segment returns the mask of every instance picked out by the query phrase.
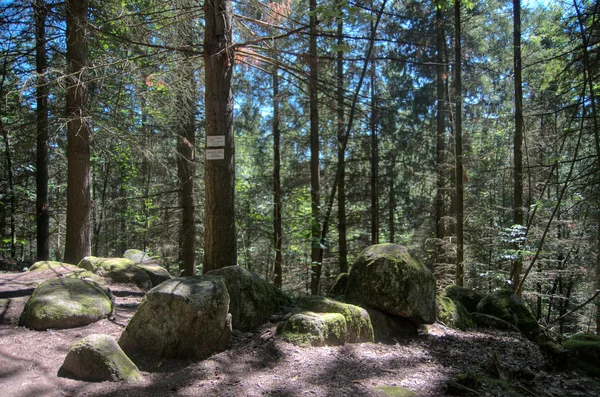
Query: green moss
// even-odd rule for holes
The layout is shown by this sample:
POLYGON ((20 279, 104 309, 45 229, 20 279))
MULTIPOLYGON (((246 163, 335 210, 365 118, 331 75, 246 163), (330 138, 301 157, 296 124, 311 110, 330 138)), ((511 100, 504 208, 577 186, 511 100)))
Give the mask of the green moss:
POLYGON ((455 302, 459 302, 466 308, 468 312, 477 312, 477 304, 483 299, 484 295, 477 291, 468 288, 460 287, 456 285, 450 285, 444 289, 442 295, 446 296, 450 298, 455 302))
POLYGON ((34 263, 29 269, 29 271, 38 271, 47 270, 60 271, 77 272, 81 272, 82 269, 74 265, 69 264, 61 262, 53 261, 40 261, 34 263))
POLYGON ((411 390, 403 387, 397 386, 378 386, 373 389, 383 392, 385 396, 392 397, 410 397, 417 396, 417 394, 411 390))
POLYGON ((446 296, 437 296, 438 310, 438 318, 449 327, 465 331, 474 327, 474 323, 469 313, 460 302, 455 302, 450 298, 446 296))
POLYGON ((344 345, 346 338, 346 322, 344 316, 338 313, 316 313, 308 311, 304 311, 292 315, 279 327, 278 332, 285 341, 301 346, 313 346, 344 345))
POLYGON ((125 258, 102 258, 89 256, 82 259, 77 266, 102 276, 108 277, 115 282, 124 283, 134 282, 141 289, 148 289, 152 287, 152 283, 149 277, 144 270, 135 265, 132 260, 125 258))
POLYGON ((366 310, 354 305, 344 303, 328 298, 317 296, 306 296, 299 299, 297 305, 302 308, 311 311, 321 313, 338 313, 344 316, 347 326, 347 332, 348 342, 352 343, 359 342, 369 342, 374 340, 373 329, 369 315, 366 310))
POLYGON ((383 258, 393 262, 398 262, 409 266, 415 270, 421 270, 423 264, 411 255, 410 251, 405 247, 390 243, 386 243, 384 244, 378 244, 370 246, 361 253, 361 257, 364 257, 367 262, 367 266, 370 266, 375 259, 383 258))
POLYGON ((563 343, 563 347, 567 350, 569 355, 572 359, 581 361, 586 364, 572 362, 573 366, 577 367, 595 376, 600 374, 600 335, 584 334, 580 334, 572 337, 563 343))

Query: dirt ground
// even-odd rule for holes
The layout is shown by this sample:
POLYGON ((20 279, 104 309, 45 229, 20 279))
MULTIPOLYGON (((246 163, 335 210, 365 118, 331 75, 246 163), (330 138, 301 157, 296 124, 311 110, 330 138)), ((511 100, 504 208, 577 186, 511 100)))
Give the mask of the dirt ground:
POLYGON ((10 289, 5 275, 0 275, 0 385, 1 396, 246 396, 332 396, 384 396, 381 386, 402 386, 415 392, 417 396, 446 396, 448 384, 459 374, 472 370, 484 383, 479 390, 478 396, 600 396, 600 380, 585 377, 570 371, 553 372, 547 367, 538 347, 517 334, 486 330, 461 332, 449 329, 440 324, 431 325, 428 332, 410 340, 399 340, 396 344, 362 343, 336 347, 300 348, 276 338, 276 324, 268 324, 252 333, 234 332, 232 348, 200 362, 180 360, 158 360, 135 356, 131 357, 143 373, 143 381, 136 384, 107 382, 93 383, 58 377, 57 373, 69 349, 76 341, 92 333, 102 333, 118 338, 141 300, 140 291, 126 286, 111 286, 117 292, 115 317, 79 328, 63 330, 33 331, 17 326, 19 314, 28 297, 19 295, 19 288, 10 289), (499 376, 484 378, 496 353, 499 360, 499 376))

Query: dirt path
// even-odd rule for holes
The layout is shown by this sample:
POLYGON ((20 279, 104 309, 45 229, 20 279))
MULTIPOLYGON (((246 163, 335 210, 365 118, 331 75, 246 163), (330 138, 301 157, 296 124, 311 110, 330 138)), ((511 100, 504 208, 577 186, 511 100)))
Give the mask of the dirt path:
POLYGON ((517 334, 497 332, 458 332, 439 325, 431 326, 428 334, 392 345, 374 343, 350 344, 341 347, 299 348, 276 338, 275 325, 268 325, 252 333, 234 332, 232 348, 203 361, 197 362, 177 360, 151 360, 136 356, 132 358, 143 372, 144 381, 131 385, 120 383, 90 383, 57 377, 57 372, 69 348, 79 339, 93 333, 101 333, 119 337, 141 298, 137 296, 117 296, 115 319, 100 321, 82 328, 37 332, 16 326, 18 315, 27 298, 4 299, 0 329, 0 395, 5 396, 276 396, 383 396, 379 386, 402 386, 416 392, 418 396, 444 396, 448 381, 469 370, 482 376, 494 353, 498 353, 503 381, 490 381, 479 389, 479 396, 600 396, 600 381, 579 376, 572 373, 547 373, 538 347, 517 334))

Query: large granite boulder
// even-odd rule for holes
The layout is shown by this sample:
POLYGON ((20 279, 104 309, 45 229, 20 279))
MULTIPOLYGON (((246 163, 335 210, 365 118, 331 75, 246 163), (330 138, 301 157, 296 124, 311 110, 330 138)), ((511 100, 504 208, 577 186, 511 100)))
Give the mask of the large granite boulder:
POLYGON ((472 319, 468 311, 460 301, 455 301, 449 297, 444 295, 437 296, 437 305, 438 319, 450 328, 458 329, 464 331, 474 328, 475 324, 472 319))
POLYGON ((134 266, 142 270, 146 273, 149 278, 151 282, 153 287, 158 285, 167 280, 172 278, 169 272, 164 268, 156 263, 152 262, 145 262, 143 263, 139 263, 134 266))
POLYGON ((228 312, 230 298, 223 278, 213 276, 203 275, 170 279, 151 289, 147 294, 119 339, 119 345, 128 353, 136 352, 158 357, 175 358, 187 358, 199 360, 226 349, 231 346, 231 316, 228 312))
POLYGON ((347 327, 345 319, 343 315, 338 313, 316 313, 308 311, 300 311, 302 312, 291 313, 285 321, 278 326, 278 333, 282 339, 299 346, 321 346, 344 345, 347 337, 347 327))
POLYGON ((270 316, 280 310, 281 306, 289 305, 291 301, 286 295, 273 285, 262 279, 259 275, 248 270, 240 266, 231 266, 206 272, 207 275, 222 277, 225 281, 230 298, 229 311, 232 317, 232 328, 245 332, 252 330, 267 322, 270 316))
POLYGON ((373 328, 371 324, 369 313, 363 308, 353 305, 344 303, 328 298, 317 296, 305 296, 298 299, 297 306, 308 311, 320 313, 338 313, 344 316, 346 323, 346 343, 372 342, 374 339, 373 328))
POLYGON ((469 313, 476 312, 478 304, 484 296, 481 292, 473 290, 469 288, 462 287, 455 285, 450 285, 444 289, 443 295, 447 296, 455 302, 460 302, 466 309, 469 313))
POLYGON ((419 330, 419 326, 405 318, 385 313, 375 309, 368 308, 366 309, 369 314, 374 333, 374 341, 384 343, 397 343, 401 340, 418 336, 419 330))
POLYGON ((537 342, 542 334, 540 327, 535 318, 523 301, 511 290, 497 290, 487 295, 481 300, 477 306, 477 312, 497 317, 517 327, 525 337, 532 341, 537 342))
POLYGON ((570 366, 576 369, 580 369, 592 376, 600 377, 600 335, 586 334, 579 334, 573 336, 564 342, 563 347, 567 352, 570 366))
POLYGON ((119 346, 113 337, 107 335, 97 334, 92 334, 75 343, 69 351, 59 371, 59 376, 68 377, 80 380, 89 381, 115 381, 136 382, 142 379, 142 376, 136 365, 131 361, 119 346))
POLYGON ((152 282, 146 271, 135 265, 132 260, 125 258, 104 258, 89 256, 83 258, 78 265, 79 267, 93 272, 101 276, 106 277, 117 283, 135 283, 140 289, 147 290, 152 287, 152 282))
POLYGON ((19 322, 23 326, 37 330, 43 330, 51 328, 72 328, 86 325, 107 317, 113 313, 113 305, 112 296, 107 289, 93 282, 75 278, 58 278, 48 280, 39 285, 35 290, 25 306, 19 322))
POLYGON ((393 244, 380 244, 369 247, 362 252, 354 263, 349 274, 346 292, 346 299, 351 302, 355 302, 390 314, 406 318, 417 324, 427 324, 435 322, 436 316, 435 280, 433 275, 418 259, 414 258, 406 247, 393 244))
POLYGON ((29 269, 29 271, 37 271, 50 270, 62 274, 76 272, 83 272, 84 270, 74 265, 56 261, 38 261, 33 264, 29 269))
POLYGON ((145 252, 141 250, 133 249, 129 249, 124 252, 123 257, 132 260, 135 264, 144 262, 153 261, 153 258, 150 256, 145 252))

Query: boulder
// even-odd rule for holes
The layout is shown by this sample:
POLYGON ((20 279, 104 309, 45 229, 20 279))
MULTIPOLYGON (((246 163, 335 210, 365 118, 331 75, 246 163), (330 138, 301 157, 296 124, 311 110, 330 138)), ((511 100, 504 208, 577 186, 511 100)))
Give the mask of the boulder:
POLYGON ((541 330, 535 318, 521 299, 511 290, 497 290, 487 295, 481 300, 477 306, 477 312, 497 317, 517 327, 523 334, 527 338, 532 341, 537 341, 541 334, 541 330))
POLYGON ((481 313, 474 312, 474 313, 469 314, 477 327, 482 328, 489 328, 512 332, 520 332, 518 328, 514 325, 497 317, 481 313))
POLYGON ((84 270, 74 265, 61 262, 53 261, 38 261, 33 264, 29 269, 29 271, 34 271, 51 270, 62 274, 74 272, 80 272, 84 271, 84 270))
POLYGON ((333 285, 330 290, 329 294, 333 296, 340 296, 345 295, 348 279, 349 274, 347 273, 340 273, 336 278, 333 285))
POLYGON ((468 311, 459 301, 455 301, 447 296, 437 296, 437 303, 438 319, 450 328, 458 329, 464 331, 468 330, 474 327, 475 325, 468 311))
POLYGON ((578 334, 565 341, 562 345, 567 352, 570 359, 569 362, 570 366, 576 369, 580 369, 592 376, 600 377, 600 335, 586 334, 578 334))
POLYGON ((450 285, 444 289, 443 294, 451 299, 455 302, 460 302, 466 309, 470 313, 477 311, 477 305, 481 300, 485 296, 481 292, 473 290, 469 288, 462 287, 455 285, 450 285))
POLYGON ((297 306, 308 311, 320 313, 338 313, 344 316, 346 323, 346 342, 350 343, 371 342, 374 340, 373 328, 371 322, 368 312, 363 308, 353 305, 344 303, 328 298, 317 296, 305 296, 298 299, 297 306))
POLYGON ((112 296, 108 290, 96 283, 76 278, 58 278, 45 281, 37 287, 25 306, 19 322, 23 326, 37 330, 43 330, 51 328, 72 328, 86 325, 107 317, 113 313, 113 305, 112 296))
POLYGON ((155 263, 151 262, 147 262, 143 263, 139 263, 134 266, 141 269, 146 273, 149 278, 151 282, 153 287, 158 285, 167 280, 172 278, 170 274, 166 269, 155 263))
POLYGON ((153 259, 153 258, 149 256, 146 252, 140 250, 134 249, 129 249, 124 252, 123 257, 132 260, 135 264, 154 260, 153 259))
POLYGON ((279 324, 278 333, 285 340, 299 346, 321 346, 344 345, 346 340, 346 322, 344 316, 338 313, 316 313, 308 311, 304 311, 290 314, 286 321, 279 324))
POLYGON ((418 260, 412 256, 406 247, 393 244, 380 244, 369 247, 361 253, 353 265, 349 274, 346 292, 346 299, 351 302, 355 302, 393 315, 404 317, 418 324, 434 323, 436 319, 435 304, 435 280, 433 274, 418 260))
POLYGON ((290 299, 282 292, 277 288, 264 280, 257 274, 250 271, 240 266, 231 266, 206 272, 207 275, 223 277, 230 297, 229 311, 232 317, 232 328, 245 332, 252 330, 267 322, 270 316, 280 310, 280 306, 285 306, 290 304, 290 299))
POLYGON ((374 342, 391 343, 398 343, 399 340, 418 336, 418 330, 419 326, 403 317, 391 315, 374 309, 367 308, 370 318, 374 333, 374 342))
POLYGON ((203 275, 170 279, 151 289, 147 294, 119 339, 119 344, 126 353, 142 353, 150 356, 170 358, 187 358, 199 360, 226 349, 231 346, 231 316, 228 312, 230 298, 223 278, 213 276, 203 275))
POLYGON ((104 258, 89 256, 83 258, 78 265, 79 267, 93 272, 101 276, 108 277, 113 281, 119 283, 135 283, 140 289, 147 290, 152 287, 152 282, 146 272, 137 266, 132 260, 125 258, 104 258))
POLYGON ((142 376, 136 365, 131 361, 119 346, 113 337, 107 335, 97 334, 92 334, 75 343, 69 351, 59 371, 59 376, 68 377, 80 380, 89 381, 115 381, 136 382, 142 379, 142 376))

